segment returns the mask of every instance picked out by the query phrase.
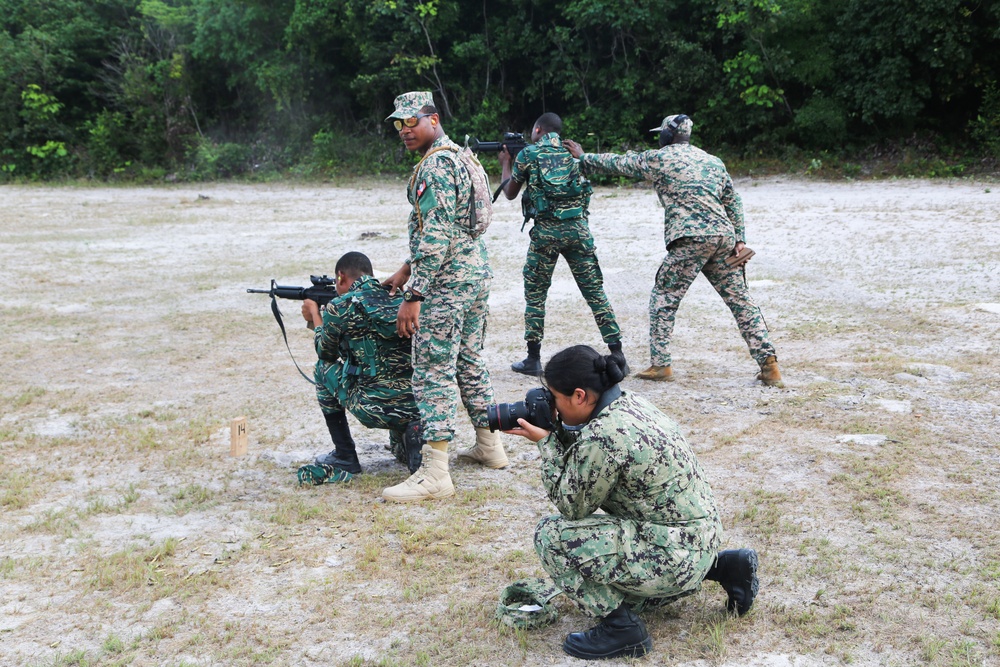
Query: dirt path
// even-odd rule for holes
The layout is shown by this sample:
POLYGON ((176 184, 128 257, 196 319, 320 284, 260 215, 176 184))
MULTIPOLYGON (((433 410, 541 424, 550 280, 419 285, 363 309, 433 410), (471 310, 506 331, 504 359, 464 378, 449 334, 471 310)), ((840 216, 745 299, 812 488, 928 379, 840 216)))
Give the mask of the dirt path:
MULTIPOLYGON (((383 448, 387 437, 353 424, 366 472, 348 487, 297 488, 294 468, 331 447, 310 387, 295 372, 263 295, 246 295, 245 288, 304 283, 310 274, 328 273, 347 249, 368 253, 381 276, 396 270, 406 251, 403 183, 363 182, 351 186, 227 185, 116 189, 4 187, 0 220, 0 356, 4 375, 0 421, 0 665, 578 665, 560 652, 561 637, 591 623, 565 603, 554 626, 524 635, 499 629, 490 621, 499 590, 514 578, 542 573, 531 545, 534 523, 552 510, 538 482, 533 445, 507 437, 513 466, 498 472, 455 464, 456 499, 416 506, 388 506, 379 491, 406 476, 383 448), (249 419, 250 455, 229 458, 229 422, 241 414, 249 419)), ((680 423, 709 473, 723 512, 727 547, 752 546, 761 553, 762 589, 754 613, 743 619, 726 619, 717 585, 647 618, 656 650, 649 664, 720 665, 1000 665, 1000 540, 996 531, 1000 414, 1000 186, 988 183, 907 181, 835 184, 770 178, 737 183, 747 208, 748 244, 758 252, 746 274, 774 336, 787 387, 763 388, 729 313, 704 278, 695 283, 679 311, 674 352, 677 382, 662 385, 627 378, 623 388, 646 395, 680 423)), ((592 222, 609 296, 625 332, 625 351, 635 372, 648 365, 647 295, 662 255, 662 213, 649 190, 601 188, 592 202, 592 222)), ((520 400, 533 383, 508 368, 523 356, 521 266, 527 244, 517 204, 504 202, 488 240, 495 273, 487 354, 500 401, 520 400)), ((550 295, 544 357, 580 341, 603 349, 589 312, 562 262, 550 295)), ((290 344, 302 368, 312 365, 311 339, 293 302, 284 302, 290 344)), ((466 422, 456 446, 471 445, 472 431, 466 422)))

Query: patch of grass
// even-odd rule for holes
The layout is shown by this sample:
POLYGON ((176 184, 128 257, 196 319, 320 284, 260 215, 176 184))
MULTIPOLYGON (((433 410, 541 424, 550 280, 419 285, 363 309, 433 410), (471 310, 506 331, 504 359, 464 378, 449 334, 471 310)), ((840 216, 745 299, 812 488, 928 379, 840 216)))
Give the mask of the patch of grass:
POLYGON ((720 620, 722 621, 708 623, 706 627, 707 635, 705 646, 706 657, 721 661, 725 658, 728 652, 727 633, 727 620, 720 620))
POLYGON ((189 484, 176 490, 173 495, 175 513, 179 515, 183 515, 195 509, 204 509, 215 504, 215 492, 208 488, 197 484, 189 484))
POLYGON ((211 632, 205 642, 207 646, 216 647, 211 652, 215 659, 224 664, 268 665, 281 653, 288 648, 293 640, 278 629, 273 630, 255 623, 246 623, 226 622, 221 632, 211 632))
POLYGON ((106 556, 94 558, 84 564, 84 578, 92 590, 109 590, 119 594, 149 585, 155 585, 162 582, 163 578, 160 567, 175 554, 177 543, 176 538, 168 538, 162 544, 144 549, 137 546, 132 546, 124 550, 106 556))
POLYGON ((47 509, 31 523, 24 526, 23 531, 31 533, 47 533, 55 535, 61 535, 68 538, 74 535, 79 528, 79 523, 74 517, 77 513, 69 509, 47 509))
POLYGON ((125 645, 123 640, 113 633, 107 636, 102 644, 102 648, 105 653, 113 655, 117 655, 121 653, 125 650, 125 645))
POLYGON ((752 491, 744 509, 736 515, 736 523, 751 525, 761 537, 771 539, 783 534, 799 533, 801 529, 785 519, 787 513, 785 506, 793 500, 787 493, 758 489, 752 491))
POLYGON ((140 494, 136 488, 134 483, 130 483, 126 489, 120 492, 120 508, 128 508, 140 498, 140 494))
POLYGON ((138 453, 154 451, 162 448, 163 444, 161 435, 157 429, 151 428, 142 429, 135 438, 133 449, 138 453))
POLYGON ((983 664, 983 657, 975 641, 968 639, 964 639, 953 642, 949 648, 949 653, 947 665, 950 667, 977 667, 983 664))
POLYGON ((945 647, 947 646, 947 640, 932 636, 920 637, 919 641, 921 648, 921 656, 924 661, 928 663, 935 663, 945 647))
POLYGON ((88 502, 86 508, 80 513, 84 517, 102 514, 109 514, 117 512, 117 506, 111 503, 101 496, 97 496, 88 502))
POLYGON ((36 492, 33 486, 33 479, 27 474, 18 470, 4 471, 0 479, 0 486, 3 490, 0 494, 0 506, 12 510, 25 508, 36 498, 36 492))
POLYGON ((41 387, 32 387, 16 395, 12 402, 14 407, 19 408, 25 407, 29 405, 39 398, 46 394, 46 390, 41 387))
POLYGON ((894 486, 900 482, 899 464, 892 462, 882 462, 873 457, 859 456, 847 457, 845 462, 848 472, 836 474, 831 477, 831 482, 839 484, 851 492, 853 496, 852 511, 856 517, 862 520, 894 520, 897 516, 899 509, 907 505, 907 500, 904 494, 894 486))
POLYGON ((326 496, 325 489, 319 489, 316 494, 298 494, 285 495, 277 499, 273 506, 273 511, 269 514, 268 519, 271 523, 282 526, 297 526, 307 524, 328 524, 336 522, 338 516, 337 509, 326 496))

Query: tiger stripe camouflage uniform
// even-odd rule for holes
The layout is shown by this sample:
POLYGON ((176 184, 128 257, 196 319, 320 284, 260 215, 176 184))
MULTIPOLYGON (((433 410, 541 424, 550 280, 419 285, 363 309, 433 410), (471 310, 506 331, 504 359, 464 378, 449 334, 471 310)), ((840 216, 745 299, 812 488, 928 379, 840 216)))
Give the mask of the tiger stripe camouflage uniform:
POLYGON ((365 427, 390 430, 390 450, 396 459, 406 465, 407 457, 402 437, 407 424, 419 418, 411 386, 410 341, 398 336, 396 330, 396 316, 402 297, 398 295, 391 297, 374 276, 363 275, 353 284, 348 292, 329 302, 323 312, 323 326, 315 329, 315 346, 319 358, 315 368, 317 398, 325 415, 348 409, 365 427))
POLYGON ((623 154, 582 154, 580 163, 588 168, 651 181, 665 210, 664 240, 668 252, 657 273, 649 301, 651 363, 656 366, 671 366, 670 345, 676 312, 681 300, 698 274, 703 273, 730 309, 753 358, 762 366, 769 356, 776 356, 763 316, 748 290, 743 269, 730 267, 724 262, 739 241, 745 243, 743 204, 723 163, 719 158, 687 143, 674 143, 659 149, 623 154))
POLYGON ((544 568, 558 587, 587 613, 602 618, 626 602, 634 609, 661 605, 697 591, 714 562, 723 531, 712 491, 700 466, 676 423, 646 400, 623 392, 576 432, 561 426, 537 444, 541 457, 541 473, 544 489, 561 514, 543 518, 536 527, 534 544, 544 568))
POLYGON ((486 331, 490 285, 492 274, 484 240, 467 232, 471 224, 470 210, 471 180, 456 158, 458 146, 443 134, 434 141, 424 158, 415 168, 408 190, 408 200, 413 207, 408 222, 410 256, 407 261, 411 267, 410 287, 425 297, 420 309, 420 325, 413 337, 413 390, 421 417, 424 441, 449 441, 453 440, 458 394, 475 428, 488 428, 487 406, 494 402, 493 386, 482 352, 486 331))
POLYGON ((523 273, 525 302, 525 341, 542 342, 544 334, 545 304, 553 273, 560 254, 565 258, 577 285, 591 310, 604 342, 610 345, 621 341, 621 332, 603 286, 603 275, 597 258, 594 240, 588 225, 589 186, 584 194, 563 200, 546 199, 539 175, 539 153, 561 162, 557 169, 567 172, 573 168, 574 159, 563 147, 558 133, 550 132, 519 152, 513 163, 511 177, 514 182, 528 185, 522 201, 531 201, 536 212, 534 225, 529 233, 530 241, 523 273))

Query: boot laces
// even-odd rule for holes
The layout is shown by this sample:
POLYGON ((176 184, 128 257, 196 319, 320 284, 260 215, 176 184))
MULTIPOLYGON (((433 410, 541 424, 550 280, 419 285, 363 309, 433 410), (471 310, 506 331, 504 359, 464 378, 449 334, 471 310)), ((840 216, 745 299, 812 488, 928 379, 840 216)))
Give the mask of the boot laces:
POLYGON ((411 476, 409 480, 416 484, 418 484, 430 477, 431 457, 429 456, 424 456, 419 467, 411 476))

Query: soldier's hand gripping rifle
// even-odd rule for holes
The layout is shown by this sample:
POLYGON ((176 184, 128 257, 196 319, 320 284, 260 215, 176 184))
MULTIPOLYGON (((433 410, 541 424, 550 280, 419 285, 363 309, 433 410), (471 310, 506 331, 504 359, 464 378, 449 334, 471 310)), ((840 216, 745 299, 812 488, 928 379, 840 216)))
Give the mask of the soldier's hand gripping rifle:
MULTIPOLYGON (((506 132, 502 140, 497 142, 481 141, 475 138, 470 139, 467 135, 467 146, 475 153, 498 153, 505 147, 512 160, 525 148, 526 144, 524 137, 521 133, 506 132)), ((493 194, 492 200, 494 204, 507 181, 503 181, 493 194)))
MULTIPOLYGON (((276 298, 303 301, 307 299, 314 300, 322 310, 331 300, 338 296, 334 284, 335 280, 324 274, 323 276, 310 275, 311 287, 277 285, 275 280, 271 279, 271 286, 269 290, 257 289, 247 289, 247 293, 259 293, 268 294, 271 298, 271 309, 277 323, 283 335, 288 351, 300 373, 310 382, 316 384, 297 366, 288 344, 287 337, 280 311, 277 305, 276 298)), ((306 327, 311 328, 307 321, 306 327)))
POLYGON ((502 140, 497 142, 487 141, 480 141, 475 138, 469 139, 468 144, 470 149, 476 153, 498 153, 505 146, 512 159, 516 158, 519 152, 525 148, 526 144, 523 134, 511 132, 506 132, 502 140))

